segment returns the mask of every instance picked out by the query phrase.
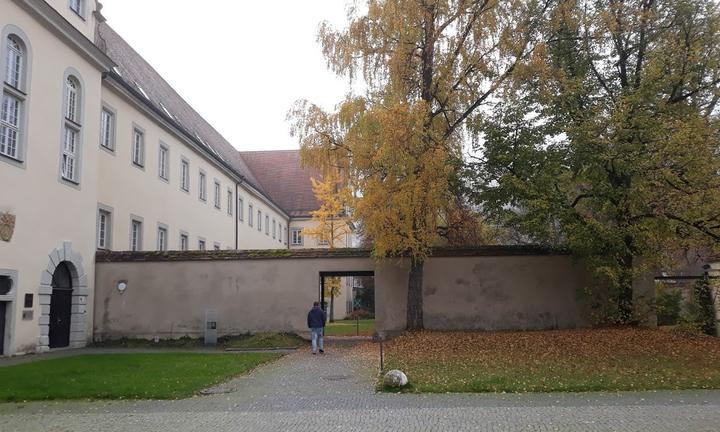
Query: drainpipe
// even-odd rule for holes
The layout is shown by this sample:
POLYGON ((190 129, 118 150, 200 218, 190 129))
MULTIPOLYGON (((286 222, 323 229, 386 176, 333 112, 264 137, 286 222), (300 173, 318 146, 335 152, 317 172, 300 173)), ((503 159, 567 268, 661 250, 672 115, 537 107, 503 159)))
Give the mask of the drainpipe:
POLYGON ((235 195, 235 206, 236 210, 234 215, 235 223, 235 250, 238 250, 239 245, 239 241, 238 237, 239 233, 239 198, 239 184, 240 183, 236 182, 235 195))

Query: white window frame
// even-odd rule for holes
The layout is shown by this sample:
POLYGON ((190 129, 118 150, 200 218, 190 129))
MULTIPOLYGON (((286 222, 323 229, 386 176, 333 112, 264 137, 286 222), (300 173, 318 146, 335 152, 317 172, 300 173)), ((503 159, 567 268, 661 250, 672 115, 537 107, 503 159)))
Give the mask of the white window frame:
POLYGON ((241 222, 245 221, 244 220, 244 202, 243 198, 238 198, 238 220, 241 222))
POLYGON ((291 228, 290 233, 291 231, 291 245, 294 246, 302 246, 304 240, 302 234, 302 228, 291 228))
POLYGON ((15 35, 8 34, 3 41, 5 44, 5 58, 4 82, 8 85, 18 90, 23 87, 24 75, 24 66, 26 54, 23 45, 25 44, 15 35))
POLYGON ((206 191, 207 183, 207 177, 206 173, 202 170, 199 171, 198 182, 199 186, 198 197, 200 201, 207 202, 207 189, 206 191))
POLYGON ((181 161, 181 177, 180 188, 185 192, 190 193, 190 164, 188 159, 182 158, 181 161))
POLYGON ((234 203, 234 194, 232 190, 228 188, 227 193, 227 214, 232 217, 234 213, 233 209, 234 203))
POLYGON ((0 155, 16 160, 20 161, 21 147, 21 138, 22 128, 21 123, 22 115, 23 101, 13 93, 5 89, 2 93, 0 99, 0 155))
POLYGON ((101 205, 98 209, 97 236, 97 249, 106 250, 112 250, 112 232, 113 220, 112 209, 106 206, 101 205))
POLYGON ((198 250, 203 251, 205 251, 207 246, 206 245, 206 240, 203 238, 199 238, 198 241, 198 250))
POLYGON ((144 169, 145 165, 145 130, 134 124, 131 136, 131 149, 132 165, 138 168, 144 169))
POLYGON ((189 234, 185 232, 181 232, 180 235, 179 243, 179 247, 180 251, 185 251, 189 250, 189 234))
POLYGON ((79 185, 80 181, 82 137, 83 133, 82 125, 83 105, 83 87, 79 76, 77 76, 75 71, 70 71, 65 75, 63 84, 64 88, 63 111, 63 125, 61 141, 60 174, 61 180, 75 186, 79 185))
POLYGON ((158 224, 157 233, 157 251, 163 252, 168 250, 168 229, 167 225, 162 224, 158 224))
POLYGON ((158 153, 158 175, 160 179, 164 181, 169 182, 170 161, 170 150, 169 146, 160 141, 158 153))
POLYGON ((214 207, 219 210, 221 209, 221 184, 218 180, 214 180, 214 207))
POLYGON ((253 227, 254 223, 254 207, 252 203, 250 203, 248 209, 248 215, 249 213, 248 220, 248 225, 251 227, 253 227))
POLYGON ((130 234, 129 251, 142 251, 143 249, 142 242, 143 244, 143 234, 144 226, 143 219, 136 216, 132 216, 130 224, 130 234))
POLYGON ((277 230, 276 221, 273 217, 272 222, 272 238, 275 239, 277 238, 277 230))
POLYGON ((257 228, 258 232, 262 232, 262 213, 260 209, 258 209, 257 212, 257 228))
POLYGON ((26 108, 29 97, 31 58, 30 50, 27 39, 22 31, 11 23, 3 27, 0 49, 0 66, 3 76, 0 80, 0 160, 18 167, 22 167, 25 160, 27 138, 26 133, 27 127, 26 108), (10 68, 14 64, 13 73, 14 77, 10 77, 10 68), (11 61, 12 51, 16 54, 11 61), (12 102, 13 108, 8 108, 12 102))
POLYGON ((115 120, 116 112, 112 109, 104 105, 102 106, 101 113, 100 138, 100 147, 113 153, 115 149, 115 120))
POLYGON ((266 212, 265 217, 265 233, 268 237, 270 234, 270 219, 268 214, 266 212))

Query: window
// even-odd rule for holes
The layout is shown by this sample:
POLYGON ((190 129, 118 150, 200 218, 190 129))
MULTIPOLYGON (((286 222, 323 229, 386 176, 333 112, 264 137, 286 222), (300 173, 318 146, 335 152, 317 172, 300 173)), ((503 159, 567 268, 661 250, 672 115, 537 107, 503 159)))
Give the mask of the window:
POLYGON ((298 228, 292 228, 291 233, 291 244, 297 246, 303 245, 302 229, 298 228))
POLYGON ((21 101, 14 96, 8 93, 2 93, 2 106, 0 110, 0 154, 16 159, 19 159, 20 112, 21 106, 21 101))
POLYGON ((219 243, 215 243, 214 246, 214 250, 216 251, 220 251, 221 249, 221 245, 219 243))
POLYGON ((14 36, 9 36, 7 39, 6 71, 5 82, 9 85, 17 89, 21 89, 21 82, 23 71, 23 59, 24 53, 20 43, 14 36))
POLYGON ((77 145, 78 135, 77 131, 70 127, 66 127, 64 140, 62 162, 62 174, 63 178, 73 181, 76 179, 77 149, 77 145))
POLYGON ((249 204, 249 209, 248 213, 249 215, 249 219, 248 223, 250 227, 252 227, 254 223, 254 216, 253 205, 251 204, 249 204))
POLYGON ((71 10, 77 14, 82 17, 84 17, 84 0, 70 0, 69 2, 69 6, 71 10))
POLYGON ((214 182, 214 205, 216 209, 220 209, 221 207, 221 200, 220 196, 221 192, 221 187, 220 183, 216 180, 214 182))
POLYGON ((142 251, 142 221, 136 219, 132 219, 131 224, 130 247, 131 251, 142 251))
POLYGON ((284 233, 284 229, 282 224, 279 224, 278 240, 280 244, 281 243, 283 242, 284 233))
POLYGON ((80 86, 78 80, 72 76, 67 76, 65 83, 65 117, 62 149, 61 174, 63 179, 76 183, 79 181, 79 151, 81 131, 80 118, 80 86))
POLYGON ((144 167, 144 155, 145 151, 144 138, 144 132, 138 128, 134 126, 132 137, 132 162, 135 166, 140 167, 144 167))
POLYGON ((101 112, 101 131, 100 144, 102 147, 112 151, 114 150, 114 113, 107 108, 103 108, 101 112))
POLYGON ((270 228, 269 217, 268 215, 265 215, 265 234, 269 236, 270 232, 270 228))
POLYGON ((244 202, 242 198, 239 198, 238 201, 238 220, 242 222, 244 219, 244 202))
POLYGON ((329 244, 328 240, 323 238, 318 240, 318 245, 321 246, 328 246, 329 244))
POLYGON ((189 246, 189 238, 188 234, 181 234, 180 237, 180 250, 183 251, 187 251, 189 246))
POLYGON ((189 162, 186 160, 182 160, 181 163, 181 189, 187 192, 189 192, 189 183, 190 185, 189 176, 189 162))
POLYGON ((258 210, 257 213, 257 229, 260 233, 262 230, 262 214, 261 210, 258 210))
POLYGON ((199 240, 198 241, 198 250, 203 251, 207 250, 206 249, 206 244, 205 240, 201 239, 199 240))
POLYGON ((78 107, 78 103, 79 85, 77 81, 74 77, 70 76, 66 79, 65 92, 65 119, 74 123, 78 123, 79 112, 78 107))
POLYGON ((21 118, 23 114, 23 105, 27 96, 21 91, 25 86, 25 78, 26 53, 24 46, 16 36, 11 35, 6 38, 4 47, 6 66, 3 84, 0 90, 0 155, 6 156, 19 161, 22 157, 21 146, 22 139, 21 118))
POLYGON ((111 214, 108 210, 100 209, 98 215, 98 222, 97 245, 97 249, 110 249, 111 223, 111 214))
POLYGON ((169 148, 165 145, 161 143, 159 149, 159 155, 158 159, 159 167, 158 166, 159 172, 159 177, 164 180, 169 181, 169 148))
POLYGON ((157 243, 157 250, 160 251, 166 251, 167 249, 167 227, 163 226, 159 226, 158 228, 157 243))
POLYGON ((272 238, 275 239, 276 239, 277 235, 276 226, 276 221, 274 218, 272 221, 272 238))
POLYGON ((233 206, 234 200, 233 193, 230 189, 227 192, 227 214, 230 216, 234 215, 233 214, 233 206))
POLYGON ((200 171, 199 176, 199 199, 203 201, 207 201, 206 190, 206 174, 202 171, 200 171))

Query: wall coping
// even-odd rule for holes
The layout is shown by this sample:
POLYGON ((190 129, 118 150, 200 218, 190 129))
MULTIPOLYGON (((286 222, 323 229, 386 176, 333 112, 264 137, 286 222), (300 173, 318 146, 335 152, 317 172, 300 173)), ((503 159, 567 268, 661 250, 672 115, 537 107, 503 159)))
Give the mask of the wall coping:
MULTIPOLYGON (((96 263, 131 262, 170 262, 193 261, 223 261, 297 259, 332 259, 355 258, 372 258, 371 250, 358 248, 342 248, 333 250, 325 249, 295 249, 196 251, 137 252, 123 251, 97 251, 96 256, 96 263)), ((566 250, 548 248, 536 245, 494 245, 475 247, 440 247, 431 249, 430 257, 470 257, 493 256, 533 256, 570 255, 566 250)))

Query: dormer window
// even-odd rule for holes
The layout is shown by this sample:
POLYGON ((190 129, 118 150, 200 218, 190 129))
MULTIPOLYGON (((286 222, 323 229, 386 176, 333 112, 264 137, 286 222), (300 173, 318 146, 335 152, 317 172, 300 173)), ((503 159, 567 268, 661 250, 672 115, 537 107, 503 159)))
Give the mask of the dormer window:
POLYGON ((84 18, 84 0, 70 0, 69 5, 70 9, 78 15, 84 18))

